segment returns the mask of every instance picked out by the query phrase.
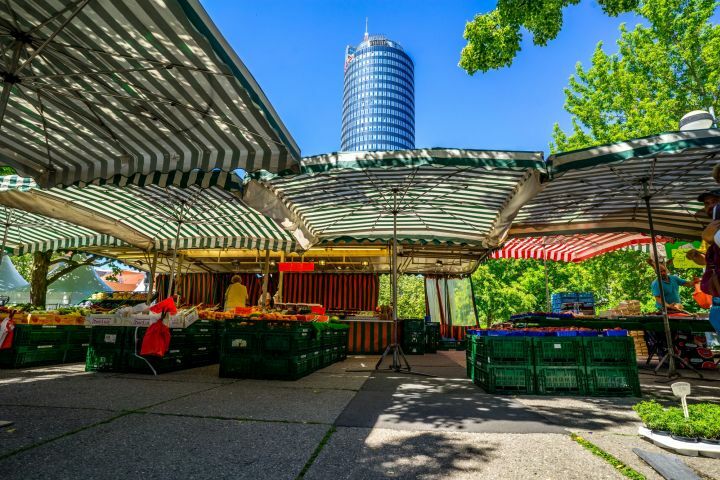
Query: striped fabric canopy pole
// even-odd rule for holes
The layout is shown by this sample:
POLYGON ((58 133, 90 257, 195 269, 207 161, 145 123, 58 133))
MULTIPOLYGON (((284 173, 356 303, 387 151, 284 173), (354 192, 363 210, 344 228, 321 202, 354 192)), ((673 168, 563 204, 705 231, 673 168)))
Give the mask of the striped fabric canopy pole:
POLYGON ((145 176, 173 172, 184 176, 195 170, 210 172, 216 169, 228 172, 240 168, 250 171, 262 169, 277 172, 298 170, 299 149, 255 80, 218 31, 197 0, 38 0, 7 2, 0 12, 0 67, 2 71, 0 101, 0 161, 24 176, 33 177, 43 188, 91 183, 119 183, 126 177, 145 176))
POLYGON ((696 197, 704 190, 719 188, 710 175, 720 156, 720 129, 710 129, 670 133, 554 155, 548 159, 551 178, 542 191, 520 210, 509 236, 569 235, 579 233, 623 232, 649 234, 648 214, 644 201, 643 183, 647 184, 657 235, 693 240, 699 238, 704 224, 709 221, 696 197))
MULTIPOLYGON (((513 238, 509 240, 499 249, 492 253, 491 258, 498 259, 502 258, 548 260, 570 262, 581 262, 612 251, 627 249, 637 249, 648 253, 652 238, 644 234, 622 233, 601 233, 595 234, 559 235, 555 236, 513 238)), ((663 237, 658 239, 658 243, 672 243, 673 239, 663 237)))
POLYGON ((520 207, 538 192, 544 164, 540 152, 508 152, 440 149, 401 151, 336 153, 303 159, 300 175, 273 175, 262 173, 249 175, 246 180, 244 199, 250 206, 281 222, 301 226, 313 243, 356 243, 389 242, 393 239, 392 191, 398 190, 397 240, 403 244, 470 245, 486 248, 496 247, 504 240, 508 229, 520 207))

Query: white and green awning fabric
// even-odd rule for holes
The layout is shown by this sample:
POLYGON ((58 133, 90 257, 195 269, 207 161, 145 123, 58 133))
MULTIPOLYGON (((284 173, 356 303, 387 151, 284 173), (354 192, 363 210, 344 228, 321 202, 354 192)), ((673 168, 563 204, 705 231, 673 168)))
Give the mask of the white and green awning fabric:
POLYGON ((657 235, 686 239, 698 239, 704 225, 709 221, 696 197, 703 191, 719 188, 710 174, 720 158, 720 129, 711 129, 670 133, 554 155, 547 160, 551 177, 541 193, 527 203, 517 216, 510 234, 517 237, 586 233, 619 232, 650 233, 644 197, 649 195, 657 235))
MULTIPOLYGON (((147 250, 169 251, 173 249, 244 248, 252 249, 293 250, 297 247, 295 240, 276 223, 245 206, 237 194, 217 186, 204 187, 196 183, 185 187, 148 185, 144 187, 133 185, 116 186, 111 185, 42 189, 36 188, 0 191, 0 204, 10 206, 41 215, 73 223, 121 240, 130 245, 147 250)), ((20 180, 5 179, 5 183, 25 184, 20 180)), ((237 185, 237 178, 232 182, 237 185)))
POLYGON ((43 188, 94 183, 120 183, 124 177, 135 177, 130 183, 148 183, 144 178, 160 173, 242 169, 247 171, 264 170, 283 172, 298 169, 299 149, 255 80, 215 27, 198 0, 49 0, 19 1, 7 1, 0 12, 0 163, 13 167, 20 175, 34 178, 43 188))
POLYGON ((91 229, 72 224, 68 222, 31 213, 21 210, 0 206, 0 242, 5 238, 5 252, 14 255, 20 255, 38 251, 76 249, 100 246, 107 246, 120 247, 124 245, 122 241, 109 235, 99 233, 91 229))
POLYGON ((247 176, 243 198, 247 204, 279 222, 296 235, 300 232, 311 243, 347 243, 388 242, 393 237, 393 191, 396 192, 397 205, 398 241, 408 244, 470 245, 490 249, 503 241, 517 211, 539 191, 541 172, 545 169, 541 153, 440 149, 402 151, 338 153, 305 158, 299 175, 272 175, 263 173, 247 176))

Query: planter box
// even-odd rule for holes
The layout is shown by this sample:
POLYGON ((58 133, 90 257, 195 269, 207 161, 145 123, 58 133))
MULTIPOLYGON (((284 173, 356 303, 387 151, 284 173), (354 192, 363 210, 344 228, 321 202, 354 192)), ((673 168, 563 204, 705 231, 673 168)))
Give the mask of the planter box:
POLYGON ((700 456, 720 459, 720 444, 713 444, 700 441, 691 441, 681 440, 666 433, 662 432, 654 432, 644 426, 639 428, 638 432, 640 436, 644 437, 651 441, 656 445, 682 455, 691 456, 700 456))

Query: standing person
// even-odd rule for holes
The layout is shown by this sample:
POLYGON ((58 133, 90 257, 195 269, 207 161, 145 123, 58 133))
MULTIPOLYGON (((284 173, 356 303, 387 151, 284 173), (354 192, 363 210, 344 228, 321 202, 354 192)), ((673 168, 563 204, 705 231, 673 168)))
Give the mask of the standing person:
POLYGON ((241 277, 238 275, 234 275, 231 280, 231 283, 228 287, 225 293, 225 300, 224 311, 233 311, 237 307, 245 307, 247 300, 247 289, 241 282, 241 277))
MULTIPOLYGON (((711 310, 710 308, 709 320, 716 332, 720 332, 720 298, 716 289, 712 288, 712 278, 717 277, 720 264, 720 230, 720 212, 718 206, 720 206, 720 189, 715 189, 702 193, 697 200, 703 203, 703 209, 712 221, 704 230, 702 236, 704 244, 707 244, 707 251, 702 257, 698 256, 692 260, 701 265, 705 265, 705 269, 701 286, 702 291, 713 296, 711 310)), ((720 170, 716 167, 713 174, 717 181, 720 170)))
MULTIPOLYGON (((670 309, 682 311, 683 307, 680 298, 680 286, 693 286, 700 281, 696 277, 691 281, 686 280, 674 275, 670 275, 666 265, 661 263, 659 267, 662 280, 662 287, 667 308, 670 309)), ((657 278, 651 285, 651 291, 656 300, 656 308, 662 309, 662 298, 657 278)))

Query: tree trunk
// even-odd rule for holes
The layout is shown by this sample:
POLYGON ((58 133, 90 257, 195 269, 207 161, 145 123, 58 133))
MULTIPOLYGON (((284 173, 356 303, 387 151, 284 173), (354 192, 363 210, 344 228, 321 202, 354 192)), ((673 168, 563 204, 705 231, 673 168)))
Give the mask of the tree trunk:
POLYGON ((32 304, 45 309, 48 284, 48 274, 53 251, 47 251, 45 252, 35 252, 33 259, 33 270, 31 280, 31 284, 30 299, 32 304))

